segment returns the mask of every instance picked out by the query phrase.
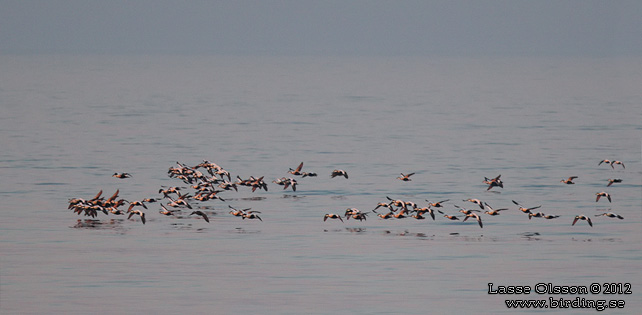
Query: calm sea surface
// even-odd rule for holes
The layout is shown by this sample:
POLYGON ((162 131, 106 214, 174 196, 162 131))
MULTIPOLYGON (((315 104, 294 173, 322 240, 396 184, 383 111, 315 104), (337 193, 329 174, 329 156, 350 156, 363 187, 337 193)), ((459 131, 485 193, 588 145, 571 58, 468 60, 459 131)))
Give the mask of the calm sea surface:
POLYGON ((506 298, 624 300, 625 308, 607 310, 608 314, 633 314, 642 309, 642 58, 419 58, 151 56, 0 56, 0 197, 0 313, 79 313, 336 314, 515 313, 504 304, 506 298), (66 209, 70 198, 91 198, 101 189, 107 197, 119 189, 121 198, 132 200, 163 196, 157 190, 177 185, 194 194, 184 183, 166 174, 178 161, 193 166, 205 159, 217 163, 236 177, 264 176, 270 190, 252 192, 246 187, 219 193, 225 199, 191 203, 210 215, 210 224, 186 211, 176 218, 161 216, 159 203, 147 204, 145 226, 139 218, 99 214, 95 221, 66 209), (498 216, 482 214, 483 230, 473 221, 396 219, 384 220, 371 213, 366 221, 323 221, 324 213, 344 213, 346 208, 371 210, 389 197, 418 203, 448 199, 442 211, 460 215, 454 205, 473 209, 477 206, 462 199, 479 198, 495 208, 509 208, 498 216), (540 282, 561 286, 589 286, 593 283, 631 283, 631 295, 488 295, 488 284, 533 287, 540 282), (296 193, 270 182, 301 163, 318 177, 299 178, 296 193), (228 205, 260 211, 262 220, 246 220, 230 215, 228 205), (560 215, 558 219, 527 218, 511 200, 545 213, 560 215), (487 191, 483 179, 501 174, 505 186, 487 191), (595 202, 595 192, 608 191, 614 200, 595 202), (579 213, 593 218, 593 228, 583 221, 570 225, 579 213), (346 169, 350 179, 329 177, 333 169, 346 169), (624 220, 594 216, 611 211, 624 216, 624 220), (116 172, 130 172, 134 177, 122 180, 110 176, 116 172), (627 166, 599 164, 602 159, 620 160, 627 166), (559 183, 570 176, 578 176, 575 186, 559 183), (400 173, 413 173, 410 182, 395 179, 400 173), (608 178, 622 178, 623 182, 606 188, 608 178))

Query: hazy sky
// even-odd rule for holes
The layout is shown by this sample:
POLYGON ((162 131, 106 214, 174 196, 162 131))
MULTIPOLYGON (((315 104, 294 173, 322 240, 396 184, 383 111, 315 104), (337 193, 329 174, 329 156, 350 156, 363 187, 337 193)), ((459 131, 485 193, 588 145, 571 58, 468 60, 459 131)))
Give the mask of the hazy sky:
POLYGON ((0 53, 94 53, 285 54, 423 55, 428 54, 465 55, 492 55, 497 54, 520 55, 543 54, 583 55, 642 55, 642 1, 542 0, 483 0, 355 1, 345 0, 251 1, 235 0, 231 1, 107 0, 0 0, 0 53))

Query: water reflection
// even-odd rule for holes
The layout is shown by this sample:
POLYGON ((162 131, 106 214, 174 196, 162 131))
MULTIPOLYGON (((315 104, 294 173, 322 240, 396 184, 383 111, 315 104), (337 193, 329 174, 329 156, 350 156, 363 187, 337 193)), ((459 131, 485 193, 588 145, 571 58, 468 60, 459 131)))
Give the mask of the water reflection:
POLYGON ((95 219, 78 219, 75 225, 71 226, 71 228, 97 229, 111 229, 122 228, 122 225, 125 220, 123 219, 112 219, 104 221, 99 220, 95 219))
POLYGON ((288 194, 284 194, 282 197, 282 198, 287 199, 295 199, 295 200, 304 198, 307 196, 294 195, 288 194))
POLYGON ((259 230, 247 230, 243 228, 239 227, 238 227, 233 230, 228 230, 229 233, 244 234, 254 234, 261 233, 261 231, 259 230))
POLYGON ((175 229, 182 230, 188 230, 192 229, 192 224, 190 223, 170 223, 170 226, 175 229))
POLYGON ((447 239, 468 242, 482 242, 489 241, 494 242, 498 241, 498 238, 492 237, 484 237, 484 235, 475 236, 463 235, 458 234, 456 235, 452 235, 447 239))
POLYGON ((107 220, 89 219, 77 219, 76 223, 69 228, 77 229, 100 230, 109 230, 116 231, 122 234, 124 234, 127 230, 123 224, 127 220, 123 219, 111 219, 107 220))
POLYGON ((597 239, 589 238, 582 239, 580 238, 572 237, 571 240, 575 242, 608 242, 613 243, 618 242, 622 242, 624 241, 620 238, 601 238, 597 239))
POLYGON ((366 228, 346 228, 346 232, 347 231, 351 233, 364 233, 366 232, 366 228))
MULTIPOLYGON (((267 199, 267 197, 261 196, 255 196, 251 197, 247 197, 235 198, 230 198, 226 197, 225 200, 228 201, 236 201, 240 200, 245 201, 259 201, 267 199)), ((296 198, 296 197, 297 196, 293 197, 296 198)), ((286 198, 288 197, 283 197, 286 198)))
POLYGON ((519 234, 522 235, 522 238, 531 241, 537 241, 542 239, 539 237, 537 237, 541 234, 537 232, 526 232, 519 234))
MULTIPOLYGON (((407 236, 421 238, 426 238, 428 237, 426 233, 420 232, 411 232, 407 230, 405 230, 401 232, 394 232, 390 230, 384 230, 383 233, 384 235, 399 236, 407 236)), ((434 238, 435 235, 432 235, 429 237, 434 238)))

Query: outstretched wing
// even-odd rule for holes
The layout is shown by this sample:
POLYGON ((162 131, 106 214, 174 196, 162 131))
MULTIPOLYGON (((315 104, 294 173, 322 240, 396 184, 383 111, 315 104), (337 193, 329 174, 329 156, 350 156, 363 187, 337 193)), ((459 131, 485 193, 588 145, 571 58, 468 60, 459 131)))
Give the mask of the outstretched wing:
POLYGON ((101 195, 103 191, 101 189, 96 195, 96 196, 89 200, 94 200, 98 199, 101 195))

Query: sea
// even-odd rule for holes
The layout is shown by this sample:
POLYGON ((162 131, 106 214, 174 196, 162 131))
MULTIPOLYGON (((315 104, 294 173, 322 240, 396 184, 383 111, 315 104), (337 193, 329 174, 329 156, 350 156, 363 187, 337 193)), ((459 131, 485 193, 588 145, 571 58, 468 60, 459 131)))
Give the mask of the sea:
POLYGON ((112 55, 0 55, 0 314, 443 314, 584 313, 637 314, 642 305, 642 58, 635 56, 572 57, 324 56, 112 55), (159 190, 175 186, 194 197, 197 191, 167 172, 178 163, 192 168, 207 159, 229 172, 232 180, 264 177, 268 191, 241 186, 218 193, 222 199, 204 201, 188 200, 193 209, 179 208, 173 217, 158 213, 168 201, 159 190), (92 199, 97 192, 129 201, 158 198, 140 209, 146 217, 98 213, 96 218, 68 210, 70 198, 92 199), (372 209, 389 198, 415 202, 421 208, 432 202, 447 200, 434 219, 381 219, 388 209, 372 209), (366 213, 366 220, 323 218, 330 213, 343 215, 349 207, 366 213), (507 300, 546 300, 545 309, 507 306, 507 300), (229 207, 257 210, 261 220, 232 216, 229 207), (478 199, 503 212, 492 217, 467 199, 478 199), (460 208, 480 210, 483 229, 474 218, 464 222, 460 208), (518 204, 535 212, 560 216, 554 219, 532 218, 520 211, 518 204), (499 287, 529 287, 529 294, 495 293, 499 287), (296 191, 272 182, 282 177, 296 178, 296 191), (554 292, 553 288, 589 288, 589 294, 554 292), (504 186, 489 189, 483 180, 500 176, 504 186), (302 171, 318 175, 304 177, 287 173, 303 162, 302 171), (329 176, 335 168, 347 171, 349 178, 329 176), (592 219, 592 227, 584 220, 572 221, 580 214, 592 219), (112 173, 131 173, 131 178, 113 178, 112 173), (190 212, 198 210, 207 214, 210 222, 190 212), (613 200, 595 198, 604 190, 613 200), (576 175, 573 186, 560 181, 576 175), (623 179, 607 188, 607 179, 623 179), (602 216, 612 211, 624 219, 602 216), (396 178, 414 172, 407 182, 396 178), (460 220, 447 220, 444 215, 457 215, 460 220), (611 307, 599 311, 599 302, 611 307), (623 164, 599 163, 605 159, 623 164))

